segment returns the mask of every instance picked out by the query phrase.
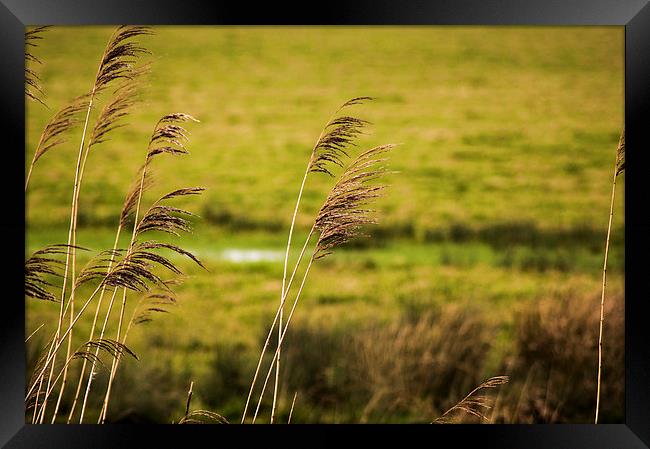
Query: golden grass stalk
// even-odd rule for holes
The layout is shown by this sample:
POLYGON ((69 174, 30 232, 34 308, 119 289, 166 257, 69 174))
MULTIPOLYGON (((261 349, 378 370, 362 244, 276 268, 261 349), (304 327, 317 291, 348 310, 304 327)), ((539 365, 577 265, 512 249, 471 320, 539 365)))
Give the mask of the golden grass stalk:
MULTIPOLYGON (((264 355, 269 343, 271 334, 276 323, 279 318, 278 331, 278 344, 280 344, 282 330, 283 306, 287 291, 299 265, 314 228, 312 228, 304 244, 288 285, 286 281, 289 255, 295 223, 307 178, 310 172, 322 172, 333 176, 327 165, 329 164, 342 165, 342 158, 348 155, 346 147, 354 145, 353 141, 362 131, 367 122, 353 117, 336 115, 344 108, 371 100, 371 97, 358 97, 347 101, 336 110, 321 132, 312 149, 308 163, 303 176, 295 205, 289 232, 285 254, 280 305, 262 350, 248 394, 241 421, 243 423, 249 406, 250 400, 264 355)), ((274 421, 280 370, 280 352, 276 362, 276 374, 271 419, 271 423, 274 421)))
POLYGON ((304 243, 295 265, 280 305, 277 310, 271 325, 261 352, 251 384, 242 416, 241 423, 244 423, 251 397, 261 366, 264 355, 267 349, 281 310, 284 306, 288 292, 288 291, 292 284, 301 261, 315 229, 313 225, 304 243))
MULTIPOLYGON (((102 135, 102 129, 97 129, 99 133, 92 136, 93 141, 86 147, 86 138, 90 115, 96 96, 109 87, 113 81, 120 79, 130 80, 139 73, 133 69, 134 59, 142 53, 147 53, 145 49, 130 41, 132 38, 151 33, 147 27, 133 26, 120 26, 112 35, 102 55, 92 88, 88 96, 88 101, 75 172, 75 177, 72 198, 70 224, 67 243, 72 249, 66 258, 61 299, 61 304, 57 329, 50 352, 56 355, 54 347, 60 336, 66 308, 70 306, 70 322, 72 326, 74 312, 74 288, 71 289, 70 298, 67 305, 65 299, 67 282, 69 277, 74 287, 75 281, 76 257, 76 231, 79 193, 86 159, 91 144, 101 139, 102 135)), ((72 327, 68 327, 68 357, 70 352, 72 333, 72 327)), ((46 392, 49 388, 54 370, 53 362, 47 382, 46 392)), ((47 407, 45 400, 41 407, 47 407)), ((103 131, 108 131, 111 127, 107 127, 103 131)), ((57 410, 55 410, 53 420, 55 419, 57 410)), ((63 393, 63 383, 60 395, 63 393)))
MULTIPOLYGON (((362 153, 347 167, 329 193, 314 222, 314 227, 320 234, 303 275, 300 285, 289 314, 277 348, 274 354, 262 388, 252 422, 256 420, 266 388, 267 384, 290 322, 292 318, 313 262, 330 254, 334 247, 339 246, 360 235, 362 227, 376 222, 370 215, 372 211, 364 208, 372 201, 380 197, 385 186, 372 184, 387 172, 386 168, 376 166, 385 161, 384 155, 395 146, 391 144, 375 147, 362 153)), ((284 300, 279 308, 284 307, 284 300)))
MULTIPOLYGON (((84 172, 90 150, 95 146, 104 142, 111 131, 124 125, 118 122, 127 115, 129 110, 134 104, 136 100, 136 83, 133 81, 146 70, 146 65, 145 68, 132 71, 130 78, 115 91, 114 96, 109 103, 104 106, 93 128, 83 160, 82 167, 82 174, 84 172)), ((64 390, 67 384, 67 367, 64 373, 61 387, 52 419, 53 424, 56 418, 64 390)), ((70 320, 73 316, 74 300, 74 290, 73 288, 68 304, 70 307, 70 320)), ((68 337, 67 357, 69 357, 72 343, 72 331, 68 337)), ((76 271, 75 263, 77 259, 73 257, 72 272, 72 282, 74 282, 74 274, 76 271)), ((98 307, 103 297, 103 288, 98 301, 98 307)), ((78 206, 78 199, 81 183, 77 192, 77 208, 78 206)), ((119 234, 116 238, 116 245, 119 237, 119 234)), ((75 228, 77 218, 75 214, 75 228)))
MULTIPOLYGON (((285 254, 280 305, 285 295, 288 260, 295 223, 305 185, 309 172, 322 172, 332 176, 327 164, 342 165, 342 158, 348 156, 346 146, 354 145, 353 141, 362 131, 367 122, 360 119, 348 116, 337 116, 342 109, 354 105, 359 104, 372 99, 369 97, 360 97, 349 100, 339 107, 324 127, 312 149, 309 161, 304 174, 295 205, 289 232, 285 254)), ((274 423, 280 371, 281 347, 276 362, 276 372, 270 423, 274 423)), ((279 314, 278 335, 278 345, 280 345, 282 330, 283 308, 281 305, 279 314)))
POLYGON ((607 232, 603 266, 600 311, 599 329, 598 352, 597 392, 596 397, 595 424, 598 423, 600 404, 602 369, 602 355, 604 314, 605 302, 607 266, 612 222, 614 213, 614 206, 616 187, 616 180, 619 174, 625 170, 625 131, 623 131, 618 144, 612 182, 612 188, 607 232))

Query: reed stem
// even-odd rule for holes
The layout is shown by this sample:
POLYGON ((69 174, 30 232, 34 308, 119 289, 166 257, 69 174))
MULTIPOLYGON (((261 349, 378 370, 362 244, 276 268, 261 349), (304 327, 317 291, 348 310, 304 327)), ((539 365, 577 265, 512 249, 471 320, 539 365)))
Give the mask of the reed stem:
POLYGON ((313 226, 304 244, 294 268, 286 289, 281 305, 277 310, 271 325, 261 352, 252 382, 250 387, 242 417, 241 422, 243 424, 245 419, 252 394, 262 362, 265 352, 268 347, 272 333, 279 316, 280 308, 284 306, 288 292, 293 282, 294 278, 311 237, 315 229, 313 226))
POLYGON ((612 185, 612 189, 610 205, 610 210, 608 222, 608 226, 605 249, 602 280, 602 288, 600 308, 599 334, 598 347, 598 363, 597 388, 595 418, 595 424, 598 423, 600 404, 602 369, 602 357, 604 310, 605 300, 607 267, 610 239, 613 215, 614 213, 614 205, 616 186, 616 180, 618 173, 618 168, 615 163, 612 185))

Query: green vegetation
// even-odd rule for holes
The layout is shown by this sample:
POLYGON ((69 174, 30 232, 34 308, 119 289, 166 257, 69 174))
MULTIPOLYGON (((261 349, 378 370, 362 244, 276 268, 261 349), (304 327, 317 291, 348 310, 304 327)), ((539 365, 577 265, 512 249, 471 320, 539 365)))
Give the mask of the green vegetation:
MULTIPOLYGON (((207 186, 203 196, 175 203, 200 215, 193 234, 182 238, 184 247, 200 257, 209 272, 171 256, 188 277, 177 289, 178 305, 128 337, 140 361, 125 360, 114 389, 111 420, 177 420, 183 415, 189 381, 194 381, 193 408, 208 408, 238 422, 261 347, 278 304, 282 281, 282 259, 296 195, 309 152, 327 118, 344 100, 365 94, 377 99, 354 110, 356 115, 372 122, 371 133, 359 139, 362 150, 384 142, 402 143, 391 153, 390 191, 376 205, 380 225, 368 230, 372 237, 344 247, 312 269, 282 352, 287 354, 286 375, 280 390, 280 422, 286 421, 294 393, 298 392, 293 422, 431 421, 487 377, 508 373, 515 396, 526 386, 526 370, 507 361, 521 352, 520 312, 555 299, 598 307, 612 167, 623 122, 623 30, 619 28, 418 27, 400 28, 155 27, 155 35, 142 39, 153 53, 153 67, 127 126, 115 130, 108 141, 90 155, 80 198, 77 244, 97 250, 111 249, 124 196, 142 160, 154 124, 162 114, 184 110, 202 121, 188 126, 193 135, 182 163, 163 157, 152 169, 156 184, 145 196, 147 201, 178 186, 207 186), (391 407, 368 406, 384 383, 367 377, 376 390, 347 392, 351 376, 369 376, 372 367, 353 363, 356 355, 379 357, 364 350, 367 339, 398 332, 401 323, 450 308, 470 314, 480 340, 459 364, 477 361, 476 369, 445 372, 455 383, 419 384, 421 397, 406 407, 397 399, 411 396, 387 392, 391 407), (275 259, 243 263, 229 259, 227 250, 264 250, 275 259)), ((50 111, 33 101, 27 105, 26 160, 31 161, 39 134, 54 110, 87 90, 112 27, 54 27, 33 52, 43 61, 39 74, 50 111)), ((26 256, 49 243, 66 243, 78 129, 67 144, 44 156, 34 170, 27 198, 26 256)), ((619 180, 608 266, 608 296, 623 295, 624 176, 619 180)), ((332 180, 314 175, 306 187, 294 242, 302 242, 332 180)), ((44 322, 47 326, 30 340, 30 354, 39 350, 59 311, 54 303, 27 301, 27 336, 44 322)), ((535 415, 536 420, 592 421, 592 385, 584 387, 587 409, 535 415)), ((608 405, 608 371, 604 371, 603 421, 622 420, 622 410, 608 405)), ((592 358, 584 357, 590 376, 595 375, 595 343, 592 358)), ((459 327, 453 316, 430 321, 459 327)), ((87 335, 92 317, 77 332, 87 335)), ((89 404, 90 413, 98 414, 100 404, 89 404)), ((443 350, 424 342, 421 350, 443 350)), ((499 416, 523 418, 512 410, 499 416)), ((79 266, 89 260, 80 252, 79 266)))

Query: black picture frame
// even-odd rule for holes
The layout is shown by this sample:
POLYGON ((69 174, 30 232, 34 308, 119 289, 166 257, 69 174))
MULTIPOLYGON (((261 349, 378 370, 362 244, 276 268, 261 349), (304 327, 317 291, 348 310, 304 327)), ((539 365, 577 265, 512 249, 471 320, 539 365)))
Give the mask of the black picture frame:
POLYGON ((647 128, 650 104, 650 7, 647 0, 531 0, 382 1, 360 0, 346 3, 337 0, 300 6, 293 4, 164 0, 128 1, 71 0, 52 2, 41 0, 0 0, 1 98, 3 157, 10 165, 1 178, 5 206, 12 209, 0 222, 8 251, 24 252, 24 241, 10 236, 24 235, 24 214, 14 213, 19 208, 24 211, 23 179, 24 147, 24 30, 26 25, 175 24, 225 24, 332 25, 336 24, 465 25, 612 25, 625 27, 625 119, 627 152, 625 211, 626 247, 625 252, 626 396, 624 424, 592 425, 488 425, 394 426, 386 425, 290 426, 293 438, 285 433, 288 426, 265 426, 77 425, 26 425, 24 419, 25 366, 25 335, 22 273, 18 258, 4 262, 2 272, 6 279, 1 313, 0 380, 0 443, 12 448, 58 447, 111 448, 146 444, 159 447, 182 447, 200 443, 196 438, 225 447, 245 445, 253 437, 260 437, 273 447, 278 440, 287 446, 307 446, 317 443, 345 443, 353 436, 366 445, 399 443, 510 448, 579 448, 630 449, 650 447, 650 342, 648 329, 650 280, 643 255, 650 253, 650 221, 647 214, 648 203, 643 185, 650 147, 647 128))

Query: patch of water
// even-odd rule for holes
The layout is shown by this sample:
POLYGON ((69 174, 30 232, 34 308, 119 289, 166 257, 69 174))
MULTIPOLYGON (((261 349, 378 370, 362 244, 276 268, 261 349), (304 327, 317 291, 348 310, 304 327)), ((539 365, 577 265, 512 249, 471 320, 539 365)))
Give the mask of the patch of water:
POLYGON ((221 252, 221 259, 236 263, 250 263, 267 261, 268 262, 279 261, 283 259, 283 254, 281 251, 252 249, 244 249, 230 248, 232 249, 227 249, 221 252))

